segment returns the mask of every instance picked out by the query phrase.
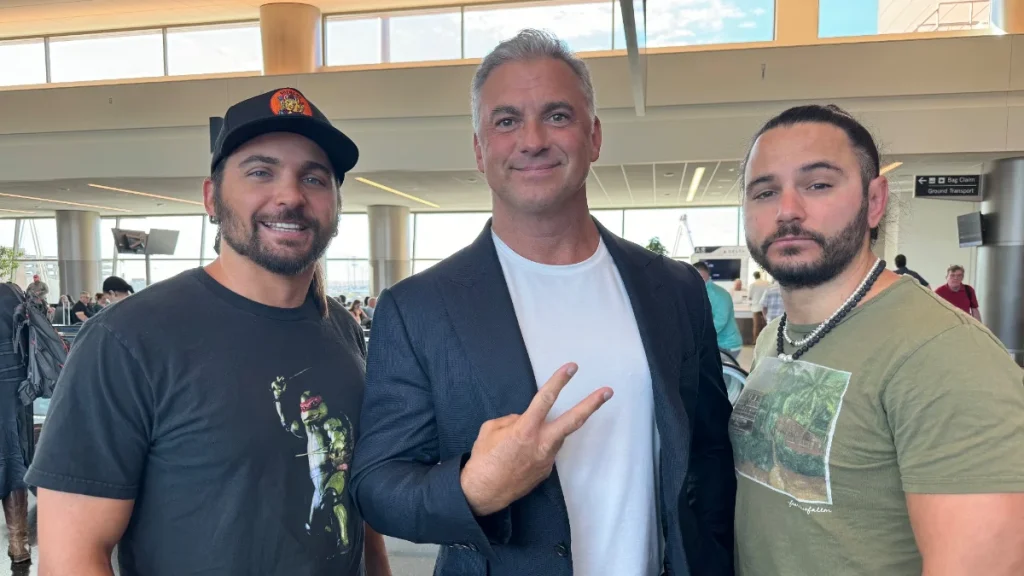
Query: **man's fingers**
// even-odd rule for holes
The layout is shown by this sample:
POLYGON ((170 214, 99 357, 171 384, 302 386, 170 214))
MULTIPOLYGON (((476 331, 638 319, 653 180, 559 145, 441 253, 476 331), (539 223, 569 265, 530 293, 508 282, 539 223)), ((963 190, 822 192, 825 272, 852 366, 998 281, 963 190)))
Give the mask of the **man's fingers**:
POLYGON ((612 388, 605 387, 594 392, 572 408, 547 425, 542 434, 552 445, 559 446, 564 439, 577 430, 606 402, 613 396, 612 388))
POLYGON ((579 367, 574 363, 568 363, 559 368, 539 390, 520 420, 523 426, 539 428, 545 421, 560 392, 576 372, 579 367))

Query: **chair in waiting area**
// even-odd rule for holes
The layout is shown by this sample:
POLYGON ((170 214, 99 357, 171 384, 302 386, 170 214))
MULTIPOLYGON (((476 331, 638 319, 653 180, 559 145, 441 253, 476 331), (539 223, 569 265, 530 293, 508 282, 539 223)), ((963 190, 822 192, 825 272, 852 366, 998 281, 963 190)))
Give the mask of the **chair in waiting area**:
POLYGON ((737 359, 733 357, 730 353, 724 350, 720 350, 720 354, 723 367, 723 374, 727 392, 730 401, 734 406, 743 389, 748 375, 748 372, 742 368, 737 359))

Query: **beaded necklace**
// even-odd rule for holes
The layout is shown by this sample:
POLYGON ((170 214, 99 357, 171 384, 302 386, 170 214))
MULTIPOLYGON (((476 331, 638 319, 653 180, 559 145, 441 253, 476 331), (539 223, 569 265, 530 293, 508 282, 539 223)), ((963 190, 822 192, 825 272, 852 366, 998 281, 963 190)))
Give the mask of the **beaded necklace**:
POLYGON ((885 261, 878 259, 856 290, 829 318, 820 324, 806 337, 798 341, 792 340, 788 333, 787 314, 783 313, 779 325, 777 337, 777 352, 779 359, 785 362, 792 362, 804 354, 815 345, 841 321, 864 297, 885 268, 885 261), (784 354, 785 341, 798 349, 792 354, 784 354))

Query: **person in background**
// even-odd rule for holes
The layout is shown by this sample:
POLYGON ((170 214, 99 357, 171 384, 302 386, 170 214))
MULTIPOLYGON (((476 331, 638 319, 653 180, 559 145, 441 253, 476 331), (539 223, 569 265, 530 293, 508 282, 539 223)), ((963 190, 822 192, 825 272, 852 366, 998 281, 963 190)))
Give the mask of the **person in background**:
POLYGON ((45 304, 47 304, 48 300, 47 301, 49 289, 47 284, 41 280, 40 274, 35 274, 33 277, 33 282, 29 284, 25 291, 27 295, 40 301, 45 304))
POLYGON ((977 298, 976 292, 973 287, 963 282, 965 272, 962 266, 954 264, 947 269, 946 283, 938 287, 935 292, 951 304, 981 322, 980 308, 977 298))
POLYGON ((732 355, 735 360, 742 350, 742 338, 736 322, 733 298, 729 291, 712 281, 709 268, 705 262, 698 261, 694 266, 703 278, 711 306, 717 337, 718 347, 732 355))
POLYGON ((907 260, 905 255, 900 254, 895 256, 894 261, 895 267, 894 272, 899 275, 909 275, 918 280, 921 285, 927 288, 930 288, 929 284, 921 275, 907 267, 907 260))
POLYGON ((12 562, 18 564, 30 561, 27 485, 23 479, 31 461, 34 444, 32 405, 23 405, 19 393, 19 388, 26 375, 27 367, 14 347, 14 311, 20 303, 20 299, 14 289, 5 284, 0 284, 0 493, 8 534, 8 554, 12 562))
POLYGON ((103 283, 102 289, 107 298, 108 306, 121 301, 134 293, 134 288, 122 278, 116 276, 112 276, 105 279, 103 283))
POLYGON ((470 86, 476 160, 491 189, 492 216, 471 246, 380 293, 368 357, 362 433, 356 445, 352 485, 358 508, 376 529, 402 539, 443 544, 433 573, 437 576, 588 576, 732 576, 735 481, 728 442, 729 404, 708 296, 694 267, 653 253, 613 235, 589 214, 586 179, 601 150, 602 135, 588 66, 551 34, 528 29, 499 44, 481 63, 470 86))
POLYGON ((101 292, 94 295, 94 299, 91 305, 91 309, 93 314, 94 315, 99 312, 106 307, 110 303, 105 293, 101 292))
POLYGON ((337 297, 337 301, 344 307, 349 307, 346 295, 342 294, 337 297))
POLYGON ((779 284, 774 282, 764 291, 759 305, 766 322, 766 326, 784 313, 784 308, 779 284))
POLYGON ((1021 576, 1024 571, 1024 389, 1021 371, 990 331, 956 312, 912 278, 892 273, 871 250, 890 197, 875 141, 865 127, 839 107, 810 105, 789 109, 769 121, 755 137, 742 169, 742 208, 747 244, 752 258, 780 283, 785 313, 762 333, 755 349, 752 370, 731 414, 730 431, 739 481, 736 512, 738 573, 742 576, 982 576, 1021 576))
POLYGON ((753 272, 754 282, 750 284, 748 291, 748 297, 752 314, 753 332, 753 338, 755 343, 761 331, 767 324, 764 312, 761 306, 761 301, 765 292, 771 285, 771 283, 763 279, 760 271, 753 272))
POLYGON ((80 293, 79 299, 71 309, 71 324, 73 325, 82 323, 91 318, 93 314, 91 304, 91 296, 89 292, 85 291, 80 293))
POLYGON ((383 539, 364 524, 349 495, 349 472, 363 395, 366 345, 362 332, 349 313, 328 297, 320 259, 338 230, 343 176, 356 164, 359 149, 296 89, 283 88, 236 103, 225 114, 202 193, 211 224, 219 228, 219 255, 210 265, 186 271, 111 306, 83 327, 60 377, 27 481, 38 488, 38 524, 41 575, 112 576, 111 553, 116 544, 121 576, 391 576, 383 539))
POLYGON ((368 315, 364 311, 362 306, 363 302, 357 299, 352 302, 352 303, 349 309, 350 313, 361 326, 366 324, 369 320, 368 315))
POLYGON ((367 297, 366 301, 366 305, 364 307, 364 311, 370 320, 372 321, 377 301, 376 297, 367 297))

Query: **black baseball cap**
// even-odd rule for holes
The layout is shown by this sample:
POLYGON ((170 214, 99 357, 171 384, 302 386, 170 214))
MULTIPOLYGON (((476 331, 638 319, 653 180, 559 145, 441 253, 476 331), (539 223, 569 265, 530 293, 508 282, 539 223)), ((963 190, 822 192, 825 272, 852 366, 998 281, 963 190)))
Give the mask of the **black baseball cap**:
POLYGON ((104 293, 111 292, 122 292, 134 294, 134 288, 122 278, 116 276, 112 276, 105 279, 102 286, 102 290, 104 293))
POLYGON ((231 106, 226 113, 219 133, 215 141, 211 166, 211 172, 224 159, 249 140, 268 133, 279 132, 288 132, 305 136, 320 146, 328 156, 337 180, 341 182, 345 173, 351 170, 358 161, 359 151, 354 142, 331 124, 325 115, 296 89, 287 87, 274 90, 248 99, 231 106))

